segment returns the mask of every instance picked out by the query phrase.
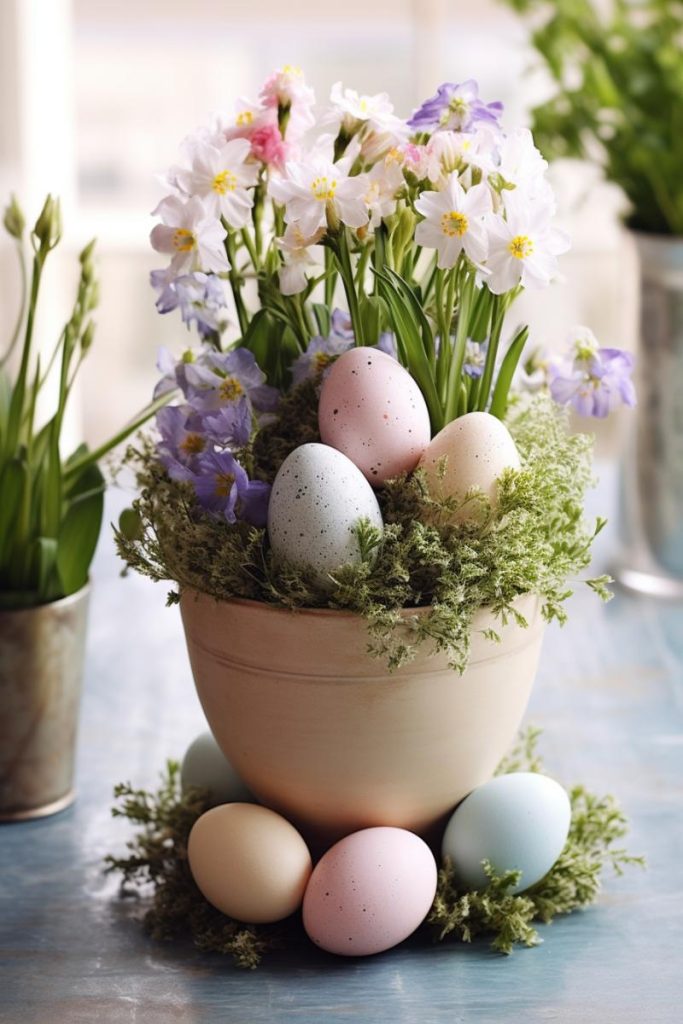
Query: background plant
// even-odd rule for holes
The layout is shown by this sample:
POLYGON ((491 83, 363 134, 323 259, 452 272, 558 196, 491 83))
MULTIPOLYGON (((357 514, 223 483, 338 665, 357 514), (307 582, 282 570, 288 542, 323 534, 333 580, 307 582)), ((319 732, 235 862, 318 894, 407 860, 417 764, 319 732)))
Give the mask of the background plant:
POLYGON ((34 350, 34 330, 45 263, 60 241, 62 230, 59 201, 48 196, 36 224, 26 238, 24 217, 14 198, 4 213, 4 226, 16 245, 22 284, 18 315, 10 342, 0 362, 0 608, 20 608, 42 604, 75 593, 86 583, 102 520, 104 479, 97 463, 99 458, 145 422, 161 405, 158 401, 134 419, 122 432, 92 452, 83 444, 64 460, 59 447, 66 407, 80 367, 93 342, 95 325, 91 315, 98 303, 98 290, 93 261, 94 240, 79 254, 80 274, 73 309, 46 362, 34 350), (53 371, 57 378, 57 395, 52 413, 40 427, 36 422, 38 398, 53 371), (19 364, 14 380, 10 377, 9 362, 19 352, 19 364))
POLYGON ((683 31, 683 4, 674 0, 612 0, 607 11, 590 0, 504 0, 517 11, 532 18, 532 42, 555 86, 552 96, 533 111, 533 128, 537 141, 548 158, 577 157, 601 161, 607 178, 621 187, 630 201, 629 223, 633 228, 654 233, 683 234, 683 182, 680 171, 683 161, 683 62, 681 58, 681 35, 683 31))

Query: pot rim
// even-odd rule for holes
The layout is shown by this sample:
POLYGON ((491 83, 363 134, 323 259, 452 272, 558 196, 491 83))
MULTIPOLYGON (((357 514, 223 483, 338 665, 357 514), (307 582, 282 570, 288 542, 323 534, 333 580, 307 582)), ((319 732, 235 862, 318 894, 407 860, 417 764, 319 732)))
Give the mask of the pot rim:
MULTIPOLYGON (((264 601, 238 597, 230 598, 220 598, 188 586, 180 588, 180 598, 186 595, 196 600, 200 598, 211 601, 219 605, 237 605, 249 608, 259 608, 272 613, 301 616, 363 619, 362 614, 346 609, 299 607, 291 608, 264 601)), ((401 615, 407 617, 427 612, 434 606, 430 605, 421 605, 412 607, 404 607, 398 610, 401 615)), ((540 596, 532 592, 527 592, 517 596, 516 600, 521 600, 525 598, 541 600, 540 596)), ((476 609, 475 614, 482 612, 491 612, 491 606, 485 605, 476 609)))
POLYGON ((75 592, 64 597, 48 602, 21 608, 0 608, 0 617, 19 616, 35 614, 42 611, 57 609, 60 610, 68 608, 70 605, 78 603, 87 597, 91 589, 91 582, 89 578, 85 585, 75 592))

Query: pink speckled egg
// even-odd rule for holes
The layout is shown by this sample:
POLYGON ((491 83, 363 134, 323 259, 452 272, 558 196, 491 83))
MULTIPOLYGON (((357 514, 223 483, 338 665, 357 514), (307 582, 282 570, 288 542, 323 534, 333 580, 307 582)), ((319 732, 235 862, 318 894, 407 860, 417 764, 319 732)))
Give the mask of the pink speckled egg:
POLYGON ((402 472, 409 472, 415 468, 431 437, 429 413, 420 389, 408 372, 392 357, 374 348, 357 346, 343 353, 332 366, 322 386, 319 407, 319 430, 323 442, 343 452, 362 472, 371 484, 376 486, 402 472))
POLYGON ((361 956, 379 953, 400 943, 416 930, 430 910, 436 892, 437 869, 434 857, 425 842, 412 832, 395 827, 374 827, 357 832, 339 841, 325 853, 314 869, 305 892, 303 907, 304 927, 310 939, 326 951, 340 955, 361 956))

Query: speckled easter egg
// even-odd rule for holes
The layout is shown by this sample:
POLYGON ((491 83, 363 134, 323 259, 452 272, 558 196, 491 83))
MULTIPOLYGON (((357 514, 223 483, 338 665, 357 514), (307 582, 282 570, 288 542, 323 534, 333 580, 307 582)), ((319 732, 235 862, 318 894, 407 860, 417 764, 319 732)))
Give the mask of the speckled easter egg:
POLYGON ((521 870, 521 878, 514 891, 524 891, 544 877, 554 864, 565 846, 571 819, 570 801, 565 790, 554 779, 535 773, 519 772, 498 776, 474 790, 455 810, 445 831, 442 848, 443 855, 451 860, 458 881, 468 890, 479 889, 488 883, 481 861, 488 859, 498 874, 511 870, 521 870))
MULTIPOLYGON (((471 412, 450 422, 430 442, 418 464, 426 476, 431 494, 440 498, 451 497, 460 502, 472 488, 479 489, 495 506, 497 491, 497 482, 505 469, 519 469, 521 464, 517 448, 507 428, 497 417, 485 412, 471 412)), ((477 505, 469 502, 454 514, 454 521, 461 522, 476 513, 477 505)))
POLYGON ((207 731, 197 736, 187 749, 181 765, 181 784, 184 794, 192 787, 207 791, 212 804, 253 801, 254 798, 223 753, 211 733, 207 731))
POLYGON ((412 934, 428 914, 436 892, 437 868, 433 855, 423 840, 412 832, 392 827, 374 827, 357 832, 341 840, 328 850, 315 867, 305 893, 303 908, 304 927, 310 939, 328 952, 350 956, 361 956, 379 953, 396 945, 412 934))
POLYGON ((309 566, 322 583, 329 582, 329 573, 346 563, 360 562, 361 554, 354 527, 362 517, 381 530, 383 526, 382 516, 374 492, 362 474, 344 454, 327 445, 309 442, 294 450, 283 462, 273 482, 268 513, 268 533, 272 549, 276 557, 297 566, 309 566))
POLYGON ((300 907, 312 867, 311 857, 304 840, 294 827, 277 813, 264 807, 245 803, 230 803, 213 808, 198 818, 191 830, 188 842, 188 857, 190 869, 195 882, 207 901, 223 913, 237 920, 252 923, 267 923, 282 920, 300 907))
POLYGON ((397 361, 381 351, 367 347, 355 347, 343 353, 332 366, 322 386, 319 407, 319 427, 322 440, 345 454, 362 472, 372 485, 376 486, 402 472, 409 472, 415 468, 431 437, 429 413, 420 389, 412 377, 397 361))

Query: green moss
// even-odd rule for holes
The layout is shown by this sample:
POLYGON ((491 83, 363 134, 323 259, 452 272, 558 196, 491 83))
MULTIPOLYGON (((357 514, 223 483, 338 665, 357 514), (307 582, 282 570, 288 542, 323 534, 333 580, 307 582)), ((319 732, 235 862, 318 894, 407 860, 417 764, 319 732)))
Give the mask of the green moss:
MULTIPOLYGON (((386 525, 382 537, 366 524, 359 524, 359 538, 367 556, 360 564, 343 566, 334 574, 335 588, 321 587, 311 571, 275 562, 268 547, 266 533, 239 523, 233 527, 201 510, 187 487, 170 481, 156 461, 151 441, 129 450, 128 458, 137 468, 141 494, 134 506, 141 525, 137 535, 117 533, 118 549, 128 565, 156 580, 172 580, 179 588, 192 587, 221 599, 243 597, 293 608, 330 606, 355 611, 368 621, 369 651, 395 667, 410 659, 422 642, 447 653, 453 666, 462 672, 468 661, 472 618, 478 609, 487 605, 502 622, 517 615, 512 603, 526 592, 540 596, 545 619, 565 620, 563 604, 589 563, 592 540, 604 522, 588 526, 583 519, 584 495, 591 482, 591 439, 568 431, 565 414, 545 396, 512 408, 508 423, 522 458, 522 470, 505 472, 499 482, 497 507, 493 509, 481 494, 465 499, 481 506, 474 522, 456 528, 448 523, 455 503, 433 501, 419 472, 391 482, 377 492, 386 525), (397 628, 400 609, 429 606, 429 611, 414 621, 412 636, 397 628)), ((294 392, 284 403, 280 419, 259 434, 248 456, 251 471, 268 480, 287 453, 304 440, 316 440, 314 387, 310 386, 294 392)), ((606 578, 585 581, 606 598, 606 578)))
MULTIPOLYGON (((121 895, 139 891, 149 897, 143 923, 153 939, 188 938, 201 949, 230 955, 238 967, 255 968, 268 950, 307 943, 298 914, 279 925, 248 926, 224 916, 205 901, 191 877, 187 860, 187 840, 193 823, 208 806, 203 794, 196 790, 181 795, 178 764, 169 761, 159 789, 154 794, 123 783, 115 788, 114 816, 125 818, 138 830, 128 845, 128 855, 106 857, 106 870, 122 875, 121 895)), ((422 934, 425 939, 471 942, 478 935, 488 935, 493 949, 509 954, 516 945, 534 946, 540 941, 533 922, 547 922, 594 902, 600 893, 602 873, 607 866, 619 873, 628 865, 643 864, 642 858, 630 856, 619 844, 627 831, 627 821, 612 797, 596 797, 578 785, 571 790, 572 819, 568 842, 557 863, 543 880, 522 895, 510 893, 520 876, 514 871, 498 877, 488 866, 489 886, 481 892, 458 892, 448 865, 441 867, 436 898, 422 934)), ((498 771, 543 771, 536 749, 539 730, 528 729, 498 771)))

